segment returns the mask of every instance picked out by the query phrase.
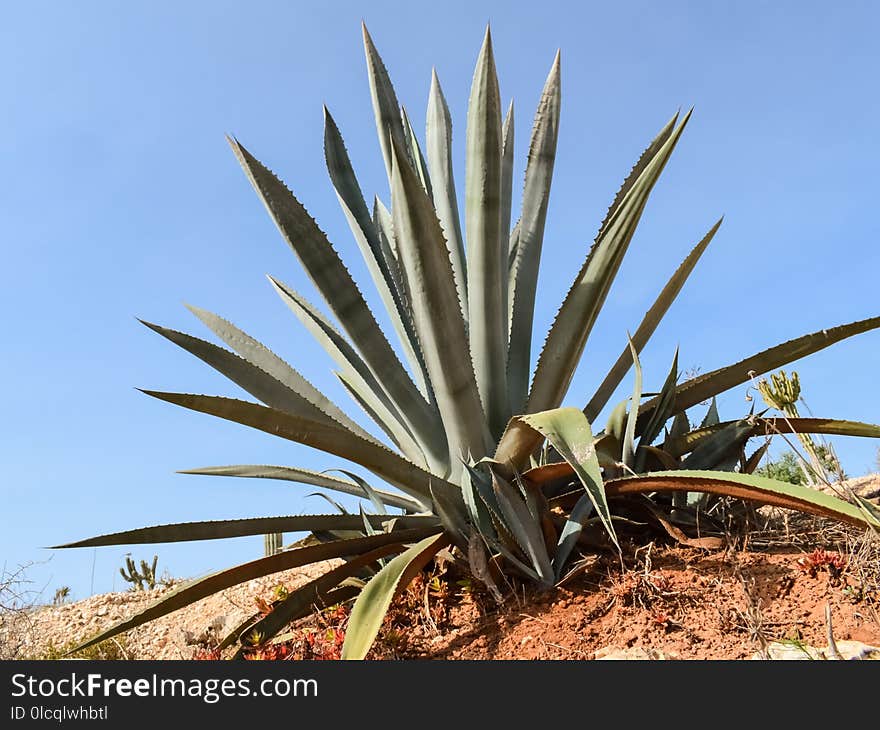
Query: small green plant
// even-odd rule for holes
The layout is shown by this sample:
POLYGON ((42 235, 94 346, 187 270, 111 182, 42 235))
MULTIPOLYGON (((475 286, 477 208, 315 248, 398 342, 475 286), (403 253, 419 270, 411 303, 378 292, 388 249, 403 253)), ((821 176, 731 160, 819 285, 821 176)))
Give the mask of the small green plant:
POLYGON ((154 589, 157 584, 156 569, 158 560, 158 556, 154 554, 152 564, 148 564, 145 560, 140 560, 140 572, 137 568, 133 559, 128 555, 125 560, 125 567, 120 567, 119 571, 124 580, 132 584, 130 590, 141 591, 154 589))
POLYGON ((52 603, 53 607, 57 607, 62 605, 66 602, 69 597, 70 593, 70 588, 67 586, 63 586, 56 589, 53 599, 52 603))
POLYGON ((85 647, 77 647, 78 642, 69 642, 62 645, 56 645, 52 640, 37 654, 20 657, 26 660, 49 660, 68 659, 105 660, 109 661, 116 660, 131 660, 124 637, 116 637, 85 647))
POLYGON ((805 483, 805 477, 797 457, 793 452, 787 451, 780 456, 777 460, 771 461, 760 467, 755 472, 755 474, 780 481, 797 485, 801 485, 805 483))

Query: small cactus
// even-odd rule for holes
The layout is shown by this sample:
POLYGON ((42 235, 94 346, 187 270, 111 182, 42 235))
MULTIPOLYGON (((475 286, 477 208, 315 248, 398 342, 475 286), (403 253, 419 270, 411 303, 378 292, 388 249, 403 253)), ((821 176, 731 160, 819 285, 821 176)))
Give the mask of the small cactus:
POLYGON ((264 552, 265 556, 270 556, 281 552, 282 549, 283 533, 264 534, 264 552))
POLYGON ((158 560, 158 556, 154 555, 153 560, 151 565, 144 560, 140 560, 140 573, 138 570, 133 559, 129 556, 126 556, 126 562, 127 574, 125 568, 120 567, 119 571, 124 580, 132 584, 132 590, 142 591, 143 590, 152 590, 156 585, 156 569, 158 560))

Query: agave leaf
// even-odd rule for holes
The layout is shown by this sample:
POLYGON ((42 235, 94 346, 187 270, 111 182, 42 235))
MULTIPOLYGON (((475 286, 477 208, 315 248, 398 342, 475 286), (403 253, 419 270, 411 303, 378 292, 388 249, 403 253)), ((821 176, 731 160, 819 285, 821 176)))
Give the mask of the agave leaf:
POLYGON ((754 473, 770 446, 770 439, 769 439, 757 449, 748 457, 742 470, 743 473, 750 474, 754 473))
POLYGON ((424 366, 418 351, 418 343, 393 268, 394 259, 388 243, 379 236, 363 197, 340 132, 330 113, 325 106, 324 146, 326 162, 338 199, 379 294, 388 313, 423 395, 430 397, 425 380, 424 366))
POLYGON ((602 523, 615 545, 619 547, 616 534, 612 522, 590 425, 579 408, 570 408, 555 409, 540 413, 521 416, 521 420, 547 438, 556 450, 572 468, 586 491, 602 523))
POLYGON ((699 428, 702 429, 720 424, 720 420, 716 398, 713 396, 707 412, 702 420, 699 428))
POLYGON ((331 469, 330 471, 336 471, 348 477, 353 481, 361 488, 362 492, 370 501, 376 509, 379 515, 386 515, 387 511, 380 495, 367 481, 350 471, 342 469, 331 469))
POLYGON ((691 429, 690 423, 686 411, 680 410, 674 417, 672 425, 668 435, 669 438, 676 438, 689 432, 691 429))
POLYGON ((436 71, 432 71, 432 79, 427 112, 426 129, 428 167, 434 183, 434 203, 450 256, 455 283, 459 295, 464 321, 468 321, 467 275, 466 260, 453 172, 451 141, 452 141, 452 126, 450 113, 437 76, 436 71))
MULTIPOLYGON (((400 270, 397 264, 397 258, 396 241, 394 235, 391 213, 378 197, 374 196, 372 219, 379 235, 383 242, 382 250, 390 252, 389 265, 398 283, 398 288, 405 291, 400 280, 400 270), (390 266, 392 261, 395 266, 390 266)), ((409 301, 406 297, 404 301, 409 301)))
POLYGON ((502 245, 502 270, 506 278, 510 267, 510 251, 512 200, 514 152, 514 104, 511 100, 502 125, 501 192, 501 228, 502 240, 506 245, 502 245))
MULTIPOLYGON (((880 327, 880 317, 874 317, 818 331, 767 349, 744 359, 735 364, 698 376, 679 385, 676 391, 676 404, 678 409, 684 410, 758 376, 821 350, 839 341, 880 327)), ((639 421, 639 425, 645 424, 658 404, 658 400, 652 400, 642 405, 639 421)))
POLYGON ((206 310, 187 304, 187 308, 218 337, 240 356, 272 377, 305 399, 336 422, 362 436, 370 436, 334 403, 310 383, 296 370, 257 340, 238 328, 230 322, 206 310))
POLYGON ((509 417, 506 384, 507 352, 507 311, 506 292, 507 224, 502 224, 502 135, 501 102, 490 33, 488 27, 478 59, 471 88, 467 119, 465 211, 467 254, 467 285, 469 312, 468 328, 470 347, 479 395, 492 433, 497 437, 509 417))
MULTIPOLYGON (((258 366, 241 357, 207 341, 142 320, 138 320, 148 327, 197 357, 211 366, 268 406, 282 411, 314 420, 328 422, 350 431, 367 440, 376 441, 375 438, 342 413, 342 421, 334 418, 308 399, 298 391, 281 382, 258 366)), ((336 412, 341 413, 337 407, 336 412)))
POLYGON ((186 583, 166 594, 136 614, 116 624, 70 651, 74 653, 191 604, 201 599, 238 584, 289 569, 344 556, 358 555, 387 545, 391 553, 402 543, 418 540, 436 532, 436 527, 402 531, 391 534, 384 533, 373 536, 316 545, 280 553, 219 571, 186 583))
POLYGON ((492 517, 489 513, 489 508, 479 495, 476 487, 473 482, 475 470, 468 468, 471 477, 462 480, 462 497, 471 522, 486 539, 496 536, 492 517))
MULTIPOLYGON (((321 487, 356 496, 362 496, 362 490, 358 484, 309 470, 285 466, 261 465, 233 465, 231 466, 215 466, 179 471, 178 473, 185 474, 274 479, 301 483, 321 487)), ((375 490, 379 497, 385 504, 412 512, 422 511, 423 506, 420 502, 403 495, 387 492, 383 490, 375 490)))
POLYGON ((462 499, 455 500, 444 492, 440 491, 436 492, 431 490, 435 513, 440 519, 443 526, 453 543, 467 554, 467 536, 469 531, 462 499))
POLYGON ((731 457, 736 458, 739 454, 742 446, 752 433, 752 425, 746 419, 729 424, 725 427, 709 434, 699 441, 691 453, 681 464, 681 468, 687 470, 705 470, 722 468, 721 464, 731 457))
MULTIPOLYGON (((324 515, 299 515, 274 517, 207 521, 171 524, 154 526, 99 536, 53 547, 52 549, 117 545, 164 543, 218 539, 287 532, 339 530, 357 530, 364 526, 357 515, 338 514, 324 515)), ((374 528, 381 528, 392 519, 403 520, 396 523, 402 529, 422 528, 440 524, 439 520, 431 515, 387 516, 389 515, 368 515, 368 520, 374 528)))
POLYGON ((515 284, 514 268, 518 251, 521 228, 521 219, 518 219, 510 233, 508 247, 507 270, 507 280, 508 294, 507 298, 508 308, 507 314, 508 322, 508 335, 509 337, 510 323, 512 318, 514 297, 513 293, 515 284))
POLYGON ((589 494, 583 494, 578 500, 567 518, 559 537, 556 554, 553 562, 555 581, 558 583, 562 575, 566 561, 574 548, 581 533, 582 529, 593 510, 594 506, 589 494))
POLYGON ((345 372, 333 371, 334 375, 342 384, 350 396, 373 421, 378 424, 394 445, 411 461, 420 466, 428 466, 423 452, 404 424, 395 420, 388 410, 377 399, 374 392, 368 388, 356 377, 350 377, 345 372))
POLYGON ((618 442, 622 444, 624 438, 627 416, 629 399, 624 399, 614 408, 609 416, 605 429, 605 434, 613 438, 618 442))
POLYGON ((449 540, 445 533, 424 538, 393 559, 367 583, 356 600, 351 613, 342 652, 342 659, 364 659, 373 643, 392 600, 397 592, 407 585, 438 552, 449 544, 449 540))
POLYGON ((389 182, 391 182, 393 169, 392 156, 392 141, 406 149, 407 142, 399 109, 399 103, 386 68, 367 30, 366 25, 362 23, 363 39, 369 79, 372 102, 376 121, 377 132, 389 182))
POLYGON ((243 168, 290 246, 294 250, 307 273, 349 336, 372 373, 382 384, 391 399, 405 416, 413 432, 425 439, 432 431, 436 412, 418 390, 385 337, 353 279, 327 238, 302 205, 283 183, 235 140, 229 141, 243 168))
POLYGON ((492 471, 492 486, 495 497, 504 518, 504 525, 509 530, 537 573, 541 582, 546 586, 553 585, 553 572, 540 524, 532 515, 522 498, 511 485, 492 471))
MULTIPOLYGON (((663 385, 660 396, 661 404, 654 412, 651 420, 642 432, 639 442, 639 452, 636 456, 634 471, 641 473, 644 469, 646 454, 645 449, 652 444, 660 433, 665 423, 672 414, 675 408, 674 398, 678 375, 678 347, 676 347, 671 368, 663 385)), ((636 414, 639 409, 635 409, 636 414)))
POLYGON ((628 333, 629 344, 635 372, 633 391, 630 408, 628 413, 622 446, 622 461, 624 466, 632 470, 634 463, 635 455, 634 442, 636 421, 642 394, 642 371, 637 351, 628 333))
MULTIPOLYGON (((638 352, 641 352, 681 290, 684 284, 723 221, 723 216, 688 255, 672 276, 644 317, 632 338, 638 352)), ((621 382, 629 369, 632 359, 627 346, 623 351, 583 411, 592 424, 607 403, 612 394, 621 382)))
MULTIPOLYGON (((644 446, 640 445, 639 449, 639 453, 643 453, 646 455, 653 455, 667 470, 675 470, 680 468, 680 463, 665 450, 654 446, 644 446)), ((640 468, 636 470, 638 474, 644 471, 644 462, 640 468)), ((646 456, 642 461, 646 461, 646 456)))
POLYGON ((620 204, 601 231, 565 299, 550 330, 538 361, 526 411, 531 412, 557 407, 566 392, 587 340, 628 247, 652 189, 677 143, 690 117, 690 112, 661 146, 621 200, 620 204))
POLYGON ((371 523, 362 505, 359 505, 359 514, 362 520, 364 534, 369 535, 377 534, 381 530, 377 530, 371 523))
MULTIPOLYGON (((531 356, 531 344, 537 281, 557 143, 561 102, 561 57, 558 51, 544 86, 535 117, 526 168, 518 240, 512 272, 513 301, 510 308, 508 370, 510 406, 513 413, 523 412, 528 391, 531 356)), ((528 411, 544 410, 533 408, 528 411)))
POLYGON ((428 484, 431 479, 449 489, 458 489, 453 485, 439 479, 379 444, 367 441, 339 428, 320 422, 312 421, 256 404, 224 397, 150 391, 144 390, 147 395, 193 410, 222 418, 327 452, 359 464, 420 502, 424 502, 428 494, 428 484))
POLYGON ((340 514, 347 515, 351 513, 342 505, 340 503, 329 496, 321 492, 314 492, 305 495, 309 497, 313 496, 322 498, 326 501, 332 506, 337 509, 340 514))
MULTIPOLYGON (((485 453, 487 441, 487 428, 469 355, 468 339, 456 291, 447 248, 433 208, 412 169, 406 163, 394 166, 392 190, 392 213, 400 258, 411 288, 419 294, 412 297, 413 317, 446 435, 453 469, 458 466, 454 459, 471 455, 478 457, 485 453)), ((395 145, 393 151, 396 160, 400 152, 395 145)))
POLYGON ((642 153, 621 186, 607 212, 599 229, 600 233, 606 229, 618 212, 630 190, 634 187, 641 175, 673 134, 679 117, 678 111, 668 122, 642 153))
POLYGON ((496 497, 493 490, 491 477, 484 474, 466 464, 464 464, 470 478, 469 483, 479 497, 478 503, 481 503, 487 510, 493 524, 504 524, 504 518, 496 497))
POLYGON ((876 532, 877 528, 880 528, 880 508, 860 495, 852 492, 852 498, 854 498, 855 502, 866 522, 876 532))
MULTIPOLYGON (((403 549, 403 544, 385 546, 356 557, 312 580, 291 592, 273 608, 271 612, 239 634, 239 642, 243 645, 247 645, 252 637, 260 636, 263 644, 275 636, 292 621, 303 615, 313 606, 320 602, 322 597, 346 579, 355 576, 364 568, 374 563, 380 563, 387 556, 403 549)), ((356 595, 359 591, 350 589, 345 593, 356 595)))
POLYGON ((382 377, 377 377, 351 345, 320 312, 290 287, 270 276, 270 281, 281 298, 342 370, 341 378, 345 386, 356 393, 356 399, 370 416, 376 415, 376 422, 412 461, 424 459, 433 470, 443 474, 447 468, 448 457, 446 453, 444 432, 434 422, 424 424, 426 430, 416 433, 415 421, 399 408, 386 388, 382 377))
POLYGON ((433 199, 433 192, 428 168, 416 135, 404 107, 401 107, 401 116, 408 148, 416 171, 429 198, 433 199))
POLYGON ((864 514, 859 508, 840 499, 811 488, 754 475, 712 471, 682 470, 655 472, 640 476, 607 481, 604 486, 608 497, 650 493, 654 491, 699 492, 748 500, 783 508, 796 510, 864 527, 869 524, 864 514))
MULTIPOLYGON (((281 608, 287 624, 314 613, 326 607, 337 605, 349 600, 358 594, 361 588, 355 585, 342 584, 323 591, 320 586, 332 584, 332 579, 324 580, 325 576, 321 576, 298 588, 274 609, 271 615, 281 608)), ((253 631, 259 632, 269 644, 281 643, 295 637, 294 633, 277 636, 283 625, 270 634, 268 625, 258 626, 264 620, 257 614, 239 624, 217 647, 218 651, 240 641, 245 633, 249 634, 253 631)), ((355 561, 351 561, 340 568, 347 568, 355 561)), ((341 581, 358 580, 351 576, 341 581)), ((364 562, 357 558, 358 562, 364 562)), ((240 658, 237 654, 234 658, 240 658)))
MULTIPOLYGON (((815 418, 766 418, 756 417, 749 436, 770 436, 778 434, 801 433, 813 433, 817 434, 857 436, 872 438, 880 438, 880 425, 846 420, 815 418)), ((665 448, 672 454, 679 456, 689 452, 706 437, 723 429, 736 422, 728 421, 709 427, 701 428, 671 439, 665 448)))

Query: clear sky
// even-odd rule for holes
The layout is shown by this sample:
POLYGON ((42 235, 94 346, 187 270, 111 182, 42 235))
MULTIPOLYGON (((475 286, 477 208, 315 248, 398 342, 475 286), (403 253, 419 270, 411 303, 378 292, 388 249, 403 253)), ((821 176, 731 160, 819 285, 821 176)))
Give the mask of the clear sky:
MULTIPOLYGON (((516 99, 516 180, 521 180, 534 107, 557 47, 562 49, 563 107, 557 160, 539 286, 535 338, 539 346, 615 192, 643 147, 678 108, 695 107, 694 116, 655 192, 565 402, 582 407, 674 268, 721 213, 726 217, 721 230, 643 355, 647 389, 659 388, 678 344, 682 369, 710 370, 813 330, 880 314, 877 203, 880 10, 874 2, 761 2, 375 2, 40 2, 6 3, 0 34, 1 152, 4 174, 0 180, 2 358, 0 559, 8 569, 35 560, 30 575, 47 600, 63 584, 78 598, 125 585, 116 572, 128 550, 138 559, 158 553, 160 569, 188 577, 260 556, 262 538, 50 552, 43 547, 105 532, 169 522, 325 511, 326 504, 295 484, 178 475, 174 470, 231 463, 277 463, 321 469, 352 466, 317 451, 148 398, 135 387, 241 396, 235 385, 135 321, 139 317, 211 338, 182 302, 213 310, 262 340, 366 424, 330 373, 331 363, 278 298, 264 276, 269 272, 316 299, 316 294, 251 189, 223 138, 230 132, 286 180, 335 243, 371 302, 380 306, 325 172, 322 148, 322 102, 328 105, 342 131, 366 194, 389 198, 372 115, 359 27, 364 17, 417 130, 423 130, 431 67, 436 66, 453 114, 456 163, 461 171, 467 95, 486 21, 491 21, 503 100, 516 99)), ((795 363, 814 415, 880 422, 880 398, 876 386, 880 333, 871 331, 795 363)), ((838 437, 832 441, 851 476, 874 470, 879 441, 838 437)), ((722 417, 735 418, 747 410, 744 386, 721 398, 722 417)))

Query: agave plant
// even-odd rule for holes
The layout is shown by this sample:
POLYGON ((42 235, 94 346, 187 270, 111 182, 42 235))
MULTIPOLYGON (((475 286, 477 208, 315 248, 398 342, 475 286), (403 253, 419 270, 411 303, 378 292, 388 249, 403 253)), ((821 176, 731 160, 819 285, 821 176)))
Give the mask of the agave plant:
POLYGON ((436 72, 431 81, 424 147, 399 102, 383 63, 365 27, 363 37, 377 133, 390 187, 390 204, 364 198, 336 123, 325 109, 324 151, 332 185, 398 338, 405 362, 400 360, 337 252, 297 197, 235 138, 228 141, 250 182, 332 313, 335 322, 290 286, 270 276, 275 291, 337 364, 336 377, 382 433, 370 433, 280 357, 230 322, 201 308, 190 309, 228 348, 150 323, 144 324, 223 373, 261 403, 214 396, 148 391, 148 395, 318 449, 360 466, 371 475, 319 473, 289 466, 222 466, 188 470, 192 474, 287 480, 370 499, 375 512, 288 516, 156 526, 101 536, 62 546, 75 547, 213 539, 245 535, 308 532, 310 537, 274 554, 194 580, 90 640, 90 645, 243 581, 321 560, 343 558, 345 562, 275 603, 273 612, 239 626, 224 643, 265 641, 317 604, 356 598, 343 656, 365 657, 396 591, 442 550, 467 564, 476 578, 491 583, 503 572, 549 589, 564 576, 575 549, 588 543, 586 525, 603 531, 608 548, 620 549, 611 505, 632 495, 676 492, 726 495, 793 508, 862 525, 879 523, 869 509, 810 490, 736 471, 729 452, 740 450, 748 437, 776 429, 879 436, 880 428, 868 424, 812 419, 750 419, 726 424, 711 416, 694 430, 687 423, 686 410, 753 377, 880 325, 880 317, 822 330, 757 353, 731 366, 679 383, 676 361, 660 392, 646 400, 638 357, 721 224, 715 223, 673 274, 584 408, 561 406, 588 339, 654 187, 692 115, 674 115, 644 151, 618 191, 548 333, 533 372, 531 350, 538 275, 560 118, 560 56, 553 61, 534 119, 517 221, 513 221, 513 104, 504 115, 489 30, 477 59, 467 114, 463 212, 453 175, 451 118, 436 72), (592 425, 634 365, 634 394, 614 410, 605 429, 594 434, 592 425))

